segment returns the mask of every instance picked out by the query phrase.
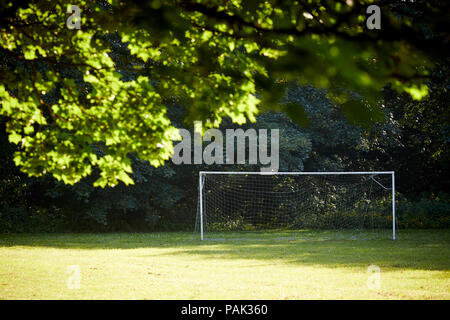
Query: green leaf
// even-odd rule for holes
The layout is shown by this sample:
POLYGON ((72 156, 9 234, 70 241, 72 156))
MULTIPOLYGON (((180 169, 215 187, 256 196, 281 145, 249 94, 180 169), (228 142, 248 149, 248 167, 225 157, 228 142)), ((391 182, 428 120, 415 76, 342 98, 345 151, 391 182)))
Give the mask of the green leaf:
POLYGON ((282 107, 283 111, 295 122, 301 126, 304 127, 308 126, 309 122, 309 119, 304 107, 298 104, 292 103, 286 103, 288 104, 283 104, 282 107))
POLYGON ((128 174, 123 171, 121 171, 118 176, 118 179, 122 181, 127 185, 134 184, 134 182, 130 177, 128 174))
POLYGON ((350 123, 360 126, 367 129, 375 122, 384 120, 384 114, 379 107, 375 106, 370 106, 362 100, 351 99, 340 106, 342 111, 350 123))
POLYGON ((106 177, 100 177, 99 179, 95 181, 93 185, 95 186, 93 187, 99 187, 103 188, 107 185, 108 181, 106 177))
POLYGON ((9 138, 8 136, 10 142, 16 144, 17 144, 22 140, 22 136, 19 134, 13 131, 13 132, 9 134, 9 138))

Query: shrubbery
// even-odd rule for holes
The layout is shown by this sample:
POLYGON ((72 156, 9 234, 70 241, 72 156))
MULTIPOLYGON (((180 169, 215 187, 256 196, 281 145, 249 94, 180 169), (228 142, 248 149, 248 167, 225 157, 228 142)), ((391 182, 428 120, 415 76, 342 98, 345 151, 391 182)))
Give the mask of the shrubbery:
MULTIPOLYGON (((0 233, 19 232, 86 232, 133 231, 137 232, 178 230, 191 231, 194 227, 195 206, 189 205, 196 201, 180 201, 175 205, 167 207, 159 213, 150 214, 141 208, 133 210, 117 210, 117 204, 110 207, 102 214, 103 218, 97 217, 93 211, 91 215, 79 202, 79 211, 74 202, 67 201, 70 205, 60 208, 53 205, 49 208, 41 207, 35 205, 28 207, 23 204, 14 205, 4 204, 0 209, 0 233)), ((439 228, 450 228, 450 195, 442 193, 440 194, 423 194, 416 198, 409 199, 397 193, 396 211, 397 217, 397 228, 402 229, 439 228)), ((353 211, 339 214, 339 219, 342 219, 342 229, 346 226, 356 227, 364 225, 364 228, 389 228, 392 222, 391 216, 386 214, 390 209, 390 199, 372 205, 369 213, 362 219, 363 215, 353 211)), ((332 229, 336 228, 334 214, 325 214, 320 216, 312 214, 299 217, 290 227, 332 229)), ((242 219, 238 221, 228 221, 209 226, 215 230, 254 230, 267 227, 268 226, 254 226, 242 219)), ((111 202, 115 197, 108 196, 111 202)), ((196 194, 194 191, 191 195, 195 198, 196 194)), ((147 208, 153 212, 156 208, 147 208)))
POLYGON ((399 228, 450 228, 450 195, 442 193, 437 195, 433 194, 423 194, 419 197, 415 199, 407 199, 401 196, 397 205, 397 213, 399 228))
MULTIPOLYGON (((336 212, 332 211, 324 212, 315 212, 298 216, 288 222, 281 217, 273 219, 265 223, 259 223, 255 224, 251 223, 251 217, 245 219, 245 211, 238 217, 220 222, 215 222, 208 225, 208 231, 248 231, 269 229, 273 228, 290 229, 321 229, 325 230, 340 229, 387 229, 392 228, 391 199, 387 197, 384 199, 371 203, 369 207, 365 207, 346 212, 336 212)), ((450 195, 442 193, 438 195, 432 194, 422 194, 417 198, 409 199, 397 192, 396 209, 396 220, 397 228, 404 229, 450 228, 450 195)))
MULTIPOLYGON (((375 125, 368 133, 349 123, 336 106, 327 99, 326 91, 309 87, 290 86, 285 99, 288 103, 302 104, 311 123, 305 127, 301 127, 280 112, 262 113, 255 124, 245 124, 241 128, 282 128, 280 143, 280 171, 365 171, 391 169, 396 170, 397 190, 405 195, 397 196, 397 220, 399 228, 450 228, 450 196, 446 194, 432 193, 440 190, 448 191, 448 180, 442 178, 448 170, 449 154, 447 145, 450 131, 434 124, 444 122, 445 117, 438 106, 445 105, 436 101, 448 101, 448 95, 435 94, 430 100, 425 101, 427 110, 433 111, 425 114, 407 111, 411 101, 398 96, 395 92, 386 89, 386 107, 387 122, 375 125), (429 145, 424 141, 438 141, 429 145), (417 196, 424 189, 429 192, 417 196), (417 122, 410 119, 417 116, 417 122)), ((246 164, 240 165, 217 165, 213 166, 193 165, 177 166, 169 161, 163 167, 155 168, 131 155, 134 185, 128 186, 120 184, 113 188, 94 188, 92 184, 98 177, 98 171, 73 186, 64 185, 47 175, 38 179, 26 176, 14 165, 13 156, 18 147, 10 143, 5 132, 5 118, 0 117, 0 232, 95 232, 128 231, 134 232, 180 230, 193 231, 197 207, 198 185, 198 170, 259 171, 259 167, 246 164)), ((376 215, 377 206, 381 208, 380 212, 388 212, 390 205, 388 198, 385 202, 373 204, 373 221, 363 221, 378 226, 392 224, 390 215, 376 215)), ((316 215, 299 217, 302 226, 318 225, 329 229, 330 223, 324 216, 321 222, 316 215)), ((183 108, 173 105, 168 111, 177 127, 187 127, 183 122, 183 108)), ((228 228, 255 229, 254 225, 242 221, 227 221, 222 227, 228 228)), ((348 225, 356 225, 360 216, 349 212, 340 214, 348 225)), ((222 128, 233 129, 239 126, 225 119, 222 128)))

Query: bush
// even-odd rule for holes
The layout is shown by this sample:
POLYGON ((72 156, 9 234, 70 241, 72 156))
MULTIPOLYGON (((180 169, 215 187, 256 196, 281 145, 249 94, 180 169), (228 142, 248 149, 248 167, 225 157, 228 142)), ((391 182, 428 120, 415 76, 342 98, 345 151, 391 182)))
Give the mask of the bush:
POLYGON ((442 194, 421 194, 418 200, 407 199, 401 196, 399 198, 397 204, 397 216, 399 228, 450 228, 450 196, 447 194, 440 193, 442 194))

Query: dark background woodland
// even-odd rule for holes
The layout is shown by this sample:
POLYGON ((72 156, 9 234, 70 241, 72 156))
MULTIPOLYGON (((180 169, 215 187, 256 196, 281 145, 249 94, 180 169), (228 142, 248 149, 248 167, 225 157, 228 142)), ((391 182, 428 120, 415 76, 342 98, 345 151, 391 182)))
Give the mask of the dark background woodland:
MULTIPOLYGON (((271 86, 278 86, 281 93, 281 108, 262 108, 256 122, 242 125, 244 129, 251 128, 280 129, 280 171, 395 171, 399 228, 450 228, 449 164, 450 160, 449 64, 448 51, 441 47, 439 35, 443 32, 439 20, 431 19, 405 2, 391 4, 393 14, 402 17, 412 16, 423 33, 403 33, 404 39, 413 41, 422 49, 429 49, 430 57, 441 58, 427 79, 429 95, 418 101, 388 85, 383 88, 377 103, 384 116, 384 121, 367 123, 358 105, 333 103, 327 90, 297 83, 292 75, 286 81, 282 81, 282 73, 296 67, 302 72, 311 71, 307 76, 314 77, 319 74, 322 66, 318 63, 310 70, 307 48, 315 58, 316 46, 309 48, 308 43, 281 62, 280 66, 273 64, 278 79, 270 79, 271 86), (440 45, 428 48, 427 42, 440 45), (300 66, 301 53, 306 55, 300 66), (303 106, 293 111, 291 106, 303 106)), ((9 142, 7 124, 10 119, 0 115, 0 232, 68 232, 133 231, 137 232, 171 230, 193 231, 197 209, 198 187, 198 174, 199 170, 259 171, 260 167, 249 165, 175 165, 170 161, 157 168, 131 154, 134 185, 120 184, 114 187, 94 187, 92 183, 99 178, 99 170, 74 185, 67 185, 48 174, 38 178, 29 177, 14 164, 14 154, 20 146, 9 142)), ((104 33, 101 39, 111 47, 110 56, 123 82, 136 80, 138 75, 127 70, 139 63, 143 66, 142 73, 153 81, 150 70, 158 71, 150 58, 145 64, 134 56, 117 35, 104 33)), ((33 69, 23 60, 19 48, 15 51, 2 48, 0 52, 0 66, 3 74, 12 74, 19 69, 29 77, 32 73, 48 71, 48 65, 37 57, 28 61, 33 69)), ((191 122, 185 122, 190 102, 168 95, 164 97, 170 120, 177 127, 193 130, 191 122)), ((139 12, 144 16, 138 22, 149 28, 173 28, 168 24, 171 20, 163 21, 161 11, 174 12, 169 5, 157 9, 144 6, 139 12), (145 12, 162 20, 145 18, 145 12)), ((81 71, 66 62, 54 66, 63 79, 69 79, 74 86, 82 86, 87 93, 91 88, 83 81, 81 71)), ((181 8, 187 12, 195 11, 211 17, 204 21, 223 19, 222 15, 186 0, 181 8)), ((17 8, 2 9, 1 27, 8 26, 17 8)), ((46 104, 56 104, 61 95, 59 87, 43 96, 46 104)), ((332 66, 346 66, 348 56, 342 55, 327 61, 332 66)), ((388 19, 383 19, 383 28, 378 35, 389 40, 394 36, 387 27, 388 19)), ((246 35, 262 41, 258 32, 264 32, 246 22, 242 30, 249 28, 254 31, 246 35)), ((331 28, 327 32, 353 41, 353 35, 331 28)), ((355 70, 342 68, 340 76, 352 82, 355 70)), ((223 118, 221 130, 239 127, 227 118, 223 118)), ((241 23, 234 14, 229 16, 230 29, 241 23)), ((357 100, 362 97, 351 89, 340 87, 340 91, 346 91, 357 100)), ((20 84, 20 77, 1 78, 3 84, 13 80, 20 84)), ((443 1, 432 1, 438 9, 446 6, 443 1)), ((342 42, 340 50, 351 49, 350 43, 342 42)), ((387 52, 388 55, 408 59, 397 52, 387 52)), ((364 14, 365 2, 357 5, 364 14)), ((352 15, 343 13, 343 22, 352 15)), ((440 17, 448 13, 435 10, 440 17)), ((200 61, 207 66, 209 57, 200 61)), ((317 46, 328 53, 328 47, 317 46)), ((429 1, 417 1, 418 6, 429 1)), ((80 94, 80 104, 86 96, 80 94)), ((317 28, 311 27, 310 32, 315 33, 317 28)), ((97 153, 101 156, 102 149, 98 147, 97 153)), ((370 40, 371 33, 363 33, 370 40)), ((202 46, 199 50, 213 50, 202 46)), ((182 79, 184 70, 177 75, 182 79)))
MULTIPOLYGON (((450 207, 448 172, 450 131, 446 104, 449 100, 449 94, 445 84, 436 83, 431 95, 420 102, 413 101, 407 94, 400 95, 386 87, 384 91, 384 101, 380 102, 388 120, 366 128, 350 123, 340 110, 328 100, 326 91, 294 84, 287 85, 283 103, 297 102, 305 106, 308 122, 300 126, 282 112, 267 112, 260 115, 257 121, 240 127, 245 128, 280 128, 280 171, 348 171, 395 170, 398 205, 399 228, 412 228, 449 227, 448 214, 450 207)), ((135 185, 129 186, 121 184, 113 188, 92 187, 97 178, 95 174, 72 186, 59 182, 49 175, 43 178, 31 178, 24 174, 14 165, 13 156, 16 146, 9 143, 3 127, 1 132, 0 203, 0 232, 120 231, 193 230, 197 210, 198 188, 198 170, 259 171, 259 167, 250 165, 174 165, 170 160, 163 167, 155 168, 131 155, 135 185)), ((168 109, 172 120, 179 128, 186 127, 183 123, 183 108, 174 104, 168 109)), ((238 128, 230 121, 225 121, 220 128, 238 128)))

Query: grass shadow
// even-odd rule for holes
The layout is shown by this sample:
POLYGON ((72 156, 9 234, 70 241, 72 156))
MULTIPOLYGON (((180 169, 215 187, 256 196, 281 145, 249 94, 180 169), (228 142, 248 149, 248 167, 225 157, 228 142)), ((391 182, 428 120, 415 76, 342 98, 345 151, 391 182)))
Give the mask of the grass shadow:
POLYGON ((159 233, 82 234, 20 234, 0 235, 0 247, 42 247, 62 249, 92 250, 115 249, 152 249, 152 257, 178 255, 184 255, 188 259, 195 259, 199 257, 203 259, 244 259, 255 260, 255 265, 275 264, 281 262, 296 265, 318 265, 330 267, 365 267, 374 264, 386 269, 399 270, 410 269, 433 270, 450 270, 450 230, 405 230, 400 232, 398 240, 371 238, 365 234, 359 234, 360 238, 348 234, 338 233, 339 237, 332 237, 332 233, 319 231, 252 233, 246 234, 244 239, 235 237, 242 234, 229 234, 224 237, 206 241, 200 241, 194 238, 192 233, 179 233, 175 232, 159 233))

